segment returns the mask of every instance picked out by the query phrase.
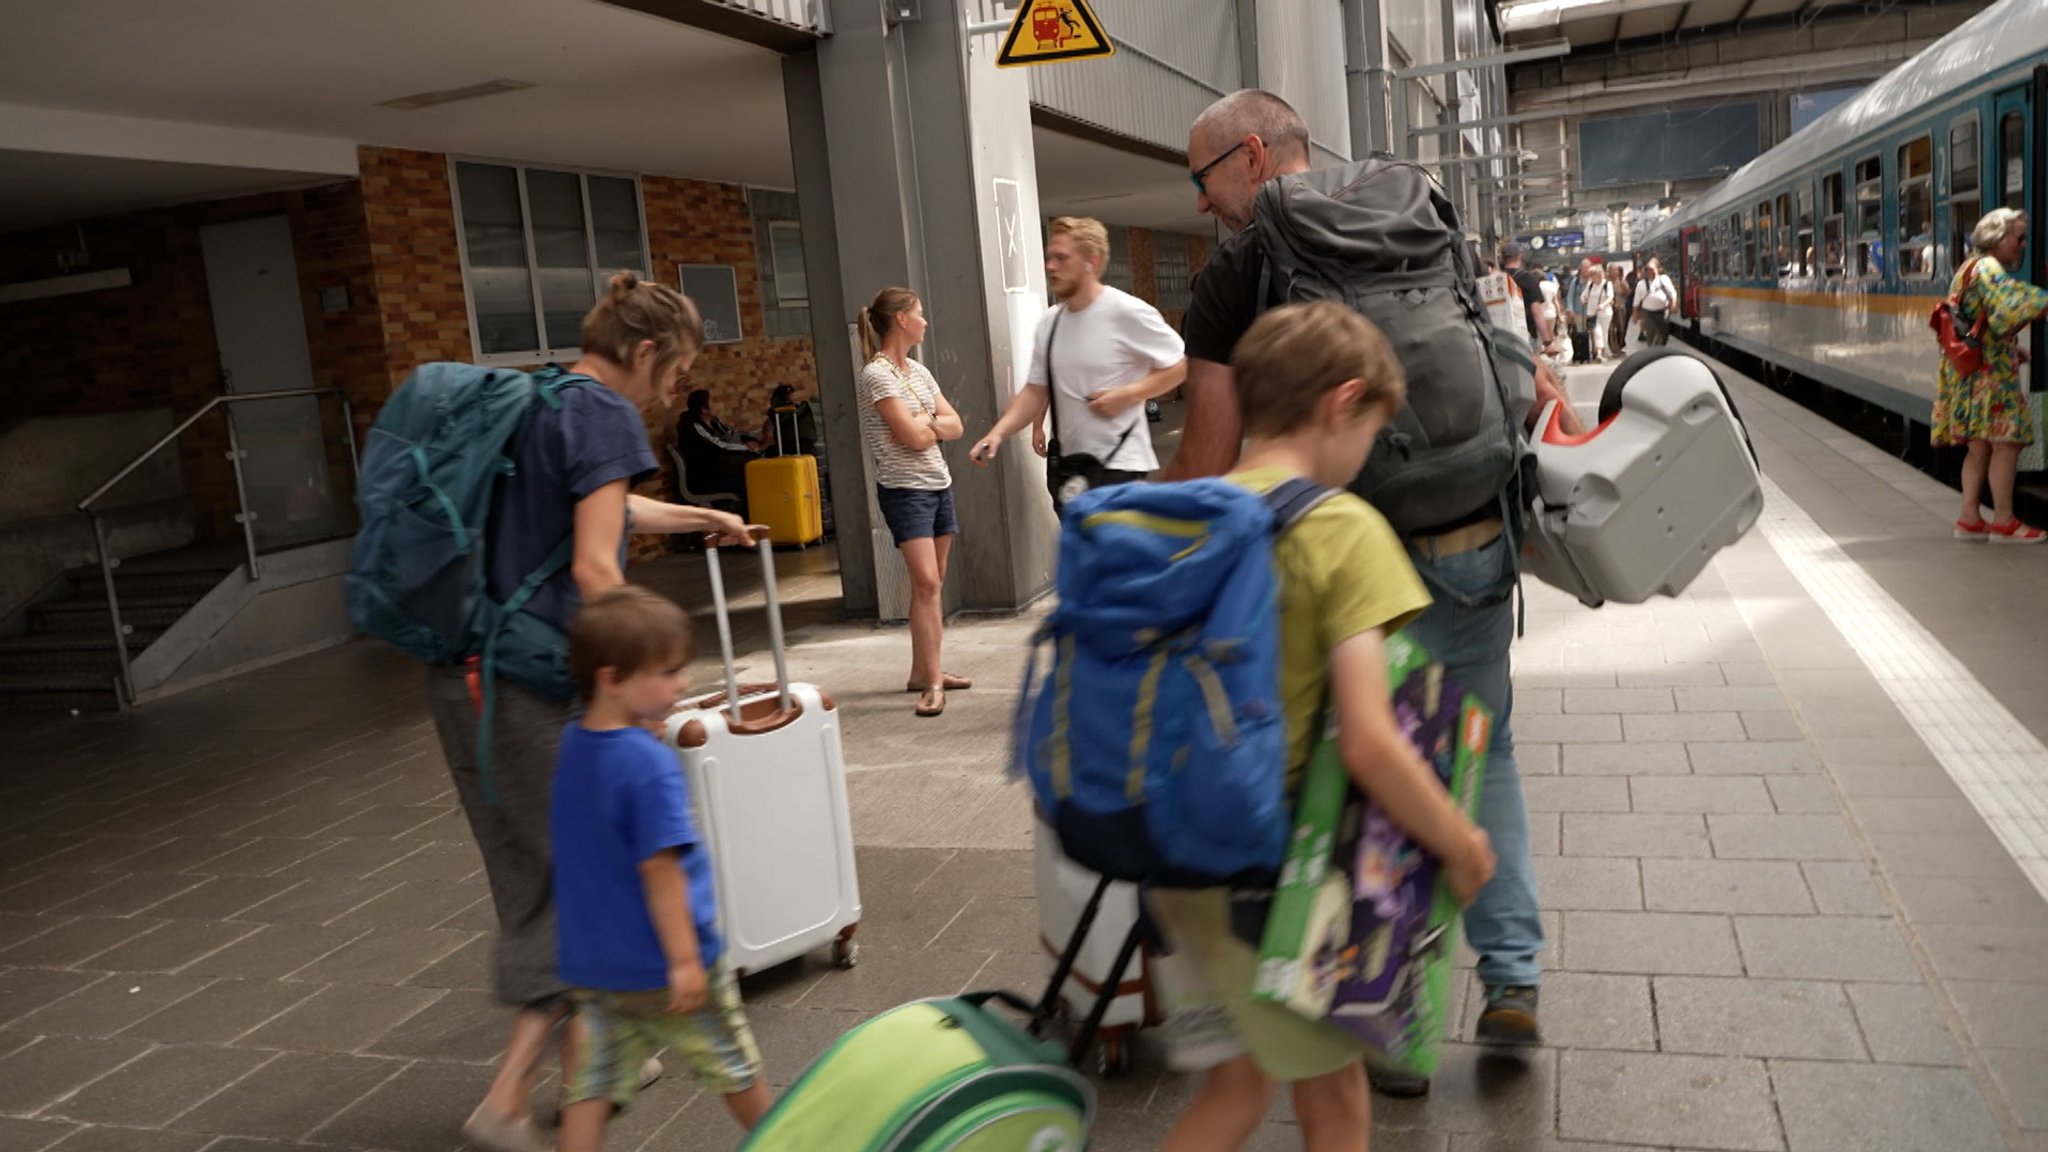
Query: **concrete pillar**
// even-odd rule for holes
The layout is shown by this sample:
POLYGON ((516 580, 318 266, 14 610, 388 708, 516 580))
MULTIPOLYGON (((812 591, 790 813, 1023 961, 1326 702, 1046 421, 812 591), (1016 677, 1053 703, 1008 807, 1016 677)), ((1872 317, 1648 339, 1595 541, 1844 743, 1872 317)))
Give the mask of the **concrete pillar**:
POLYGON ((966 23, 987 18, 986 4, 922 4, 922 18, 892 19, 900 5, 867 0, 831 0, 834 36, 785 61, 785 81, 828 444, 844 592, 849 610, 901 620, 909 596, 898 556, 872 505, 872 463, 861 437, 853 317, 883 286, 905 285, 921 296, 931 328, 919 355, 965 420, 967 436, 943 448, 954 479, 961 533, 954 546, 945 602, 949 610, 1007 611, 1026 605, 1050 585, 1057 526, 1043 487, 1043 465, 1021 442, 1010 445, 991 470, 975 468, 966 450, 992 423, 1027 370, 1031 336, 1046 301, 1027 83, 1021 71, 993 68, 999 36, 967 37, 966 23))

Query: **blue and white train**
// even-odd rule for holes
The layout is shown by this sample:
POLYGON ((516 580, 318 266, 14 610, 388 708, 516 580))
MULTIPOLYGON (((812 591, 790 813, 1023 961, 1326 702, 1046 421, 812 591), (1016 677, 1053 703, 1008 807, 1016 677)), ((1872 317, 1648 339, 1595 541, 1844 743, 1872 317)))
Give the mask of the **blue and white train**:
MULTIPOLYGON (((1920 54, 1674 213, 1645 241, 1681 289, 1681 325, 1702 337, 1924 425, 1929 423, 1939 356, 1927 319, 1969 251, 1969 234, 1983 212, 2002 206, 2020 208, 2030 216, 2028 250, 2016 274, 2039 284, 2048 265, 2048 227, 2043 227, 2044 188, 2048 188, 2048 0, 2000 0, 1920 54)), ((2048 344, 2038 323, 2029 336, 2033 365, 2048 364, 2048 344)), ((2047 435, 2037 426, 2036 444, 2021 466, 2039 471, 2047 435)), ((2037 390, 2030 404, 2038 426, 2048 405, 2037 390)), ((2045 375, 2037 369, 2027 387, 2039 390, 2045 375)))

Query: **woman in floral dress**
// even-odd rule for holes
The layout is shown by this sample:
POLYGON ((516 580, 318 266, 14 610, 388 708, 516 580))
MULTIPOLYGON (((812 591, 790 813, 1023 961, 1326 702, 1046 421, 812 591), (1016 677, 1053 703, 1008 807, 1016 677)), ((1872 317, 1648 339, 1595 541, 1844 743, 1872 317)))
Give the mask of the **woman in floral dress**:
POLYGON ((1977 255, 1957 271, 1950 294, 1959 302, 1955 324, 1959 332, 1971 332, 1981 316, 1985 321, 1982 368, 1965 378, 1945 356, 1940 366, 1930 439, 1935 446, 1968 445, 1962 476, 1962 509, 1953 531, 1957 539, 2010 544, 2048 543, 2048 532, 2018 522, 2012 501, 2020 451, 2034 440, 2033 424, 2018 372, 2025 357, 2018 343, 2028 324, 2048 310, 2048 291, 2020 280, 2005 270, 2021 260, 2028 228, 2027 216, 2018 210, 2000 207, 1980 219, 1970 238, 1977 255), (1993 516, 1988 523, 1982 518, 1981 499, 1988 478, 1993 516))

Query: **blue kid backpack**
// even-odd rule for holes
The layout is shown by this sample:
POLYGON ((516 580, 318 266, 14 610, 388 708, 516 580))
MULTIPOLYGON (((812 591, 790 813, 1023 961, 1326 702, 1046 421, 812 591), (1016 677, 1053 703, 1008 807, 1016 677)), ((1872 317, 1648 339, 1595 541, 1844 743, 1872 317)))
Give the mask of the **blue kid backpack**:
POLYGON ((558 628, 520 610, 572 557, 573 533, 563 540, 504 603, 487 595, 486 532, 496 482, 513 471, 513 446, 539 404, 559 408, 561 388, 595 383, 552 366, 535 374, 456 363, 434 363, 420 367, 383 406, 366 440, 358 486, 360 524, 345 585, 346 608, 353 626, 428 664, 450 664, 480 657, 484 690, 478 753, 487 793, 492 791, 488 769, 493 680, 499 674, 552 699, 571 695, 565 638, 558 628))
POLYGON ((1097 488, 1074 500, 1064 514, 1057 576, 1058 606, 1035 638, 1017 720, 1017 767, 1031 781, 1039 810, 1057 834, 1065 856, 1114 879, 1172 887, 1204 887, 1238 879, 1270 878, 1282 862, 1291 816, 1285 797, 1286 727, 1280 694, 1278 585, 1273 560, 1273 541, 1335 491, 1297 477, 1263 496, 1221 479, 1097 488), (1051 670, 1039 681, 1039 653, 1052 647, 1051 670))

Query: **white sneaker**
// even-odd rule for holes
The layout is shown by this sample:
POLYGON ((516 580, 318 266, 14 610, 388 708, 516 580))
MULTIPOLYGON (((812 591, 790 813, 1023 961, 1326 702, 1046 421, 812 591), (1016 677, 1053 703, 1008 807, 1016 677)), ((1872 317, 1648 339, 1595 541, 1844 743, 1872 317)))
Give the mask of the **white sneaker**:
POLYGON ((460 1129, 464 1141, 479 1152, 554 1152, 542 1137, 531 1117, 509 1120, 489 1112, 486 1106, 480 1104, 460 1129))

